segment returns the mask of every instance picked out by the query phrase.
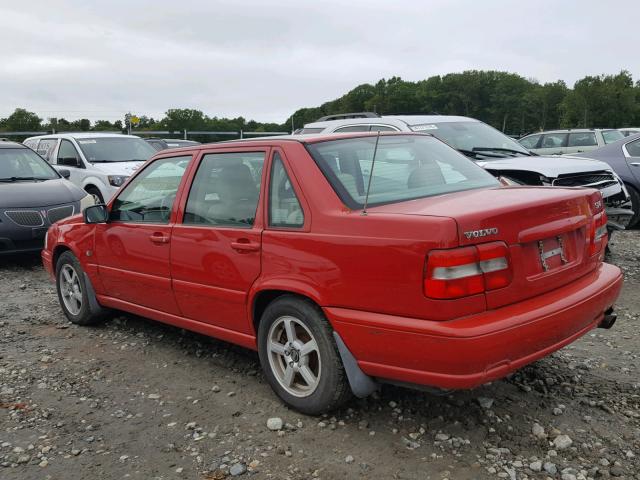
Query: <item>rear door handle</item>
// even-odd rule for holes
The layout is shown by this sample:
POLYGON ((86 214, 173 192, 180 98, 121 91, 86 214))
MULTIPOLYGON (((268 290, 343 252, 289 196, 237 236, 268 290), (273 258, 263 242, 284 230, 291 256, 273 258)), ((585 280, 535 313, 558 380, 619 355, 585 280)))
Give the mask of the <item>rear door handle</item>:
POLYGON ((240 240, 231 243, 231 248, 241 253, 260 251, 260 245, 261 244, 242 239, 238 239, 240 240))
POLYGON ((632 163, 629 164, 636 167, 640 167, 640 162, 634 162, 632 163))
POLYGON ((165 244, 169 243, 170 239, 168 235, 163 234, 163 233, 156 232, 152 234, 151 233, 150 239, 153 243, 158 244, 165 244))

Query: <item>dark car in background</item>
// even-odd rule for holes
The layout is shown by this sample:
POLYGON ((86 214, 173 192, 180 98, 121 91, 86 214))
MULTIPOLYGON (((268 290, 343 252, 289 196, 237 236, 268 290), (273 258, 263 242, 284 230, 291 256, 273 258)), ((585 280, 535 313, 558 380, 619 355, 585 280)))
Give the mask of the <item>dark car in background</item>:
POLYGON ((66 170, 56 171, 41 157, 29 148, 18 143, 3 141, 0 145, 0 255, 41 250, 48 227, 59 220, 80 212, 83 208, 94 204, 93 197, 64 178, 70 174, 66 170))
POLYGON ((635 134, 624 138, 614 143, 605 146, 596 150, 583 154, 572 155, 575 157, 594 159, 600 160, 610 165, 625 184, 631 199, 634 215, 629 223, 629 227, 640 226, 640 134, 635 134))

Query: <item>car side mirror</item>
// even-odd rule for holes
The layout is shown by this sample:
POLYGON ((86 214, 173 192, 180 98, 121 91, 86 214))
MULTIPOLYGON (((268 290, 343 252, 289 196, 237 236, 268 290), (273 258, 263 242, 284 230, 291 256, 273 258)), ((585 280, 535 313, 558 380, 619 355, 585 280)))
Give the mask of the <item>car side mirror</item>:
POLYGON ((60 166, 61 165, 76 167, 81 167, 81 165, 79 159, 75 157, 60 157, 62 158, 58 158, 57 162, 60 166))
POLYGON ((70 176, 70 171, 67 169, 62 169, 58 170, 58 172, 63 178, 68 179, 70 176))
POLYGON ((102 204, 96 204, 88 207, 84 209, 83 214, 84 222, 87 224, 107 223, 109 213, 106 205, 102 204))

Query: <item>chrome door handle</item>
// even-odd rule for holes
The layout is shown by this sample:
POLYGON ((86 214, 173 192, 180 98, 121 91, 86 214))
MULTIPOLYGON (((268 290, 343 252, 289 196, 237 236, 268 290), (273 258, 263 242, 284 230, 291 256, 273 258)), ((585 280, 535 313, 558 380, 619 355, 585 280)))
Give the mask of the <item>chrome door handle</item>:
POLYGON ((640 162, 634 162, 630 163, 630 165, 637 167, 640 167, 640 162))
POLYGON ((238 240, 240 241, 231 242, 230 246, 235 250, 241 253, 260 251, 260 244, 248 241, 242 241, 238 240))
POLYGON ((159 244, 165 244, 169 243, 170 237, 161 233, 154 233, 150 236, 150 240, 154 243, 159 244))

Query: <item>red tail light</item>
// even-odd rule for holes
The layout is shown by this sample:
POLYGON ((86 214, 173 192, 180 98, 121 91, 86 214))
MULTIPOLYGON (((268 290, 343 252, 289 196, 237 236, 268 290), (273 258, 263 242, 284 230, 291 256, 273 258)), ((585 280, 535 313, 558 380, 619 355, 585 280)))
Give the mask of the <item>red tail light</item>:
POLYGON ((608 219, 606 214, 603 210, 602 212, 595 214, 592 219, 590 235, 589 255, 593 256, 604 250, 608 240, 607 223, 608 219))
POLYGON ((501 242, 492 243, 446 250, 434 250, 429 253, 426 265, 424 283, 424 292, 427 297, 439 299, 452 299, 481 293, 487 290, 492 290, 506 286, 510 283, 512 278, 507 245, 501 242))

